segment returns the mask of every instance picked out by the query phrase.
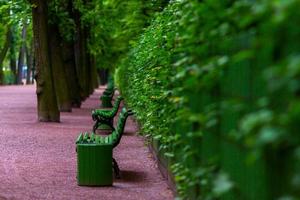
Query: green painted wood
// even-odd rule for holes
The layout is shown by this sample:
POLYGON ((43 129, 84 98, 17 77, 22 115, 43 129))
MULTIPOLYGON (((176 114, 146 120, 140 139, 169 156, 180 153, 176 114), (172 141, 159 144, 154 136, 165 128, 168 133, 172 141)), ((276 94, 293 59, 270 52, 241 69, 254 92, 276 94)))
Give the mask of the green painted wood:
POLYGON ((112 144, 101 144, 91 143, 89 144, 77 144, 77 177, 78 185, 95 186, 107 186, 112 185, 113 181, 112 170, 112 144))

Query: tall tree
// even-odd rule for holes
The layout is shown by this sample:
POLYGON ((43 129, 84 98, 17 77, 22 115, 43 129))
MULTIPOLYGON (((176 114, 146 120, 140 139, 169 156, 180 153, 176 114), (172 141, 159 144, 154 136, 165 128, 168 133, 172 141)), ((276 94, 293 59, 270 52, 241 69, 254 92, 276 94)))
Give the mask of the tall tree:
MULTIPOLYGON (((73 107, 77 108, 81 106, 81 97, 80 93, 81 89, 78 76, 78 71, 76 70, 75 53, 74 45, 75 45, 74 35, 75 33, 75 26, 73 14, 74 12, 73 5, 73 1, 71 0, 66 0, 64 5, 59 5, 60 8, 64 7, 66 11, 68 18, 69 19, 64 21, 69 21, 68 28, 69 26, 68 33, 66 34, 62 34, 66 36, 62 38, 62 47, 63 51, 62 52, 63 62, 65 67, 65 71, 68 75, 67 82, 68 87, 68 91, 70 91, 70 95, 72 104, 72 108, 73 107)), ((64 27, 64 32, 66 29, 64 25, 64 27)), ((61 30, 60 28, 60 32, 62 32, 61 30)))
POLYGON ((92 91, 93 93, 93 90, 99 86, 98 75, 96 63, 96 56, 91 54, 91 73, 90 71, 91 75, 91 79, 92 91))
POLYGON ((87 72, 86 53, 86 49, 85 34, 82 26, 81 19, 81 15, 79 11, 75 9, 74 16, 74 20, 76 25, 75 38, 74 49, 75 57, 75 61, 78 78, 80 87, 80 95, 82 100, 84 100, 89 95, 89 91, 87 89, 87 79, 86 81, 87 76, 87 72))
POLYGON ((25 59, 26 47, 26 43, 27 27, 27 23, 25 18, 23 21, 23 24, 21 38, 21 43, 19 52, 18 65, 17 82, 17 84, 23 84, 22 80, 23 74, 23 68, 25 59))
POLYGON ((28 45, 25 45, 26 57, 27 71, 26 80, 26 84, 31 84, 31 79, 33 71, 33 65, 34 49, 34 45, 33 40, 32 40, 29 45, 30 45, 28 48, 28 45))
POLYGON ((16 49, 16 30, 15 25, 12 25, 9 30, 10 31, 9 44, 9 55, 10 65, 10 69, 12 73, 13 79, 13 83, 16 84, 17 82, 17 72, 16 49))
POLYGON ((68 76, 67 81, 68 89, 70 92, 72 107, 78 108, 82 105, 81 104, 80 87, 77 73, 76 68, 75 62, 74 47, 74 42, 72 41, 63 41, 62 44, 62 49, 64 49, 64 51, 62 51, 63 55, 63 60, 65 68, 65 71, 68 76))
POLYGON ((66 73, 64 63, 63 63, 61 43, 61 38, 59 34, 59 29, 57 25, 51 23, 49 24, 48 25, 48 29, 51 34, 49 34, 49 40, 50 54, 51 64, 55 89, 57 100, 58 105, 61 112, 71 112, 72 108, 72 104, 69 89, 68 91, 68 86, 66 73))
POLYGON ((29 2, 33 5, 32 9, 33 25, 34 40, 35 52, 36 67, 36 71, 37 91, 36 89, 38 104, 38 121, 52 121, 56 122, 60 121, 60 115, 56 99, 56 95, 53 82, 49 48, 48 43, 48 29, 47 6, 47 2, 43 0, 32 0, 29 2))
POLYGON ((0 84, 2 85, 4 83, 3 76, 3 62, 7 52, 9 48, 9 43, 10 33, 11 33, 9 29, 8 28, 6 35, 6 40, 3 47, 0 52, 0 84))

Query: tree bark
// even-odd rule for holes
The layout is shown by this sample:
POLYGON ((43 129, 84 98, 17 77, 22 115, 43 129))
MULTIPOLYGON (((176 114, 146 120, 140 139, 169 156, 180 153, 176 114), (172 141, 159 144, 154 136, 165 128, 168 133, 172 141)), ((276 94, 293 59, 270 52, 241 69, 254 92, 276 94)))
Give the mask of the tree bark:
POLYGON ((57 26, 58 25, 49 24, 48 29, 51 34, 49 34, 49 38, 50 56, 54 83, 57 100, 60 112, 71 112, 72 110, 72 105, 69 91, 68 87, 67 78, 62 58, 62 56, 61 39, 59 35, 59 30, 57 26))
POLYGON ((23 25, 21 39, 21 41, 22 39, 19 53, 18 66, 17 83, 18 84, 23 84, 22 80, 23 74, 23 69, 25 57, 26 47, 26 39, 27 25, 25 20, 24 19, 23 25))
POLYGON ((99 85, 98 76, 96 64, 96 59, 95 55, 91 55, 91 75, 92 75, 91 77, 93 89, 98 88, 99 85))
POLYGON ((85 34, 81 24, 80 17, 80 12, 76 10, 74 12, 74 19, 76 26, 75 36, 74 47, 75 60, 76 68, 77 73, 80 86, 80 90, 81 100, 85 100, 89 95, 88 87, 87 82, 87 73, 86 52, 86 47, 85 34))
MULTIPOLYGON (((88 48, 86 43, 86 53, 85 51, 86 57, 86 80, 85 78, 86 84, 86 90, 88 95, 92 94, 94 89, 92 82, 93 82, 92 77, 92 64, 91 60, 92 61, 91 57, 92 55, 88 52, 88 48)), ((86 33, 85 35, 85 39, 87 39, 88 35, 86 33)))
POLYGON ((15 33, 15 29, 14 25, 9 29, 10 33, 9 42, 10 56, 9 54, 10 60, 10 67, 13 77, 13 83, 16 84, 17 84, 17 73, 16 69, 17 71, 16 58, 16 44, 15 33))
POLYGON ((26 84, 31 84, 31 80, 30 80, 32 76, 31 73, 33 73, 33 62, 34 50, 33 52, 34 47, 32 46, 34 46, 33 41, 32 41, 29 48, 27 47, 29 46, 25 45, 26 55, 27 70, 26 77, 26 84))
POLYGON ((35 76, 37 84, 37 89, 36 89, 38 105, 38 120, 47 122, 51 121, 56 122, 60 122, 60 114, 58 109, 54 87, 52 76, 52 72, 49 52, 48 41, 48 33, 47 26, 48 22, 47 15, 47 5, 46 1, 42 0, 31 0, 31 2, 34 6, 32 9, 33 23, 34 43, 36 62, 36 74, 35 76))
MULTIPOLYGON (((62 50, 63 48, 62 55, 63 61, 65 68, 65 73, 68 74, 67 83, 70 94, 72 105, 72 107, 79 108, 80 108, 81 104, 81 89, 79 80, 78 73, 76 66, 76 62, 78 64, 76 61, 75 54, 75 42, 74 37, 73 39, 68 41, 65 39, 62 40, 62 50)), ((73 6, 73 2, 72 0, 68 0, 67 3, 66 8, 70 17, 72 17, 75 21, 75 16, 73 6)))
POLYGON ((80 87, 76 69, 74 51, 74 43, 72 42, 63 41, 62 43, 63 55, 63 60, 65 67, 65 71, 68 76, 67 81, 68 89, 70 92, 72 107, 78 108, 82 105, 81 104, 80 87))
POLYGON ((3 63, 6 55, 9 48, 9 42, 11 31, 10 33, 9 27, 6 34, 6 40, 4 46, 1 50, 0 55, 0 85, 3 85, 4 83, 3 67, 3 63))
POLYGON ((94 75, 97 75, 93 73, 94 71, 93 67, 94 69, 93 63, 94 65, 93 56, 89 51, 88 46, 88 40, 91 39, 90 28, 88 27, 85 27, 81 28, 80 38, 82 45, 82 50, 81 50, 83 61, 83 73, 84 89, 84 93, 86 96, 86 97, 93 93, 95 87, 94 86, 94 82, 95 80, 94 75))
POLYGON ((98 76, 100 80, 100 85, 105 85, 108 81, 108 73, 109 75, 108 71, 109 73, 108 69, 98 69, 97 72, 98 72, 98 76))

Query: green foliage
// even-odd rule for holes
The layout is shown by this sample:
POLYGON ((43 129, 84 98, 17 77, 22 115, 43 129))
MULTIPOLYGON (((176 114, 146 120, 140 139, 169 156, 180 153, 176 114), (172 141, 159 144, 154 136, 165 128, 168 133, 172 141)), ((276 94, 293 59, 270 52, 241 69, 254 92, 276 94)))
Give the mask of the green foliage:
MULTIPOLYGON (((88 1, 76 0, 71 6, 80 12, 82 26, 89 29, 89 50, 99 58, 98 63, 100 68, 116 69, 116 83, 129 106, 136 110, 136 117, 141 125, 141 131, 160 143, 160 149, 168 159, 175 179, 179 198, 186 199, 297 199, 300 195, 300 139, 298 134, 300 114, 299 92, 300 88, 300 46, 299 42, 300 32, 299 24, 300 14, 298 10, 300 4, 298 0, 235 0, 208 0, 204 1, 190 0, 155 0, 149 1, 131 0, 127 1, 115 0, 92 0, 88 1)), ((3 43, 5 32, 10 28, 17 32, 23 19, 28 13, 28 5, 21 1, 0 1, 0 47, 3 43)), ((68 1, 52 0, 49 5, 50 22, 58 24, 62 36, 68 40, 74 39, 74 20, 68 10, 68 1)))
POLYGON ((10 31, 11 35, 10 48, 10 53, 9 57, 13 57, 12 56, 16 57, 16 53, 18 50, 20 44, 22 43, 21 38, 22 27, 25 23, 27 26, 27 38, 26 43, 30 44, 32 40, 31 19, 31 9, 30 5, 27 1, 23 0, 16 0, 12 1, 10 0, 6 0, 4 1, 0 1, 0 49, 2 48, 4 44, 7 39, 6 36, 8 31, 10 31))
POLYGON ((122 58, 128 51, 130 45, 143 30, 143 29, 148 23, 149 19, 166 4, 166 0, 143 1, 137 0, 122 1, 118 0, 92 0, 85 4, 82 0, 77 0, 74 4, 76 9, 80 10, 82 23, 90 28, 90 32, 91 36, 89 42, 89 50, 95 55, 96 55, 102 58, 98 60, 98 67, 110 69, 112 72, 122 58))
POLYGON ((8 2, 4 1, 0 1, 0 50, 3 47, 6 39, 6 35, 8 27, 9 22, 9 18, 7 18, 9 10, 9 6, 8 2))
POLYGON ((10 85, 15 83, 15 77, 11 71, 4 71, 4 84, 6 85, 10 85))
POLYGON ((21 18, 22 19, 27 18, 27 19, 30 18, 31 12, 30 6, 27 1, 21 0, 0 0, 0 9, 1 23, 5 23, 6 25, 19 23, 21 18))
POLYGON ((74 39, 75 29, 75 24, 74 20, 71 15, 71 14, 68 9, 69 4, 69 0, 53 0, 48 2, 49 23, 54 24, 58 24, 60 34, 64 40, 68 41, 72 41, 74 39))
POLYGON ((168 1, 166 0, 143 1, 137 0, 122 1, 118 0, 91 0, 87 1, 79 0, 74 1, 64 0, 53 0, 48 2, 49 18, 49 23, 58 24, 61 36, 68 41, 74 40, 75 32, 74 14, 80 16, 80 22, 82 27, 87 35, 88 47, 90 53, 97 57, 97 66, 100 68, 105 68, 113 71, 115 67, 128 50, 130 45, 143 30, 143 28, 149 24, 149 19, 158 11, 162 10, 168 1))
MULTIPOLYGON (((12 1, 10 0, 6 0, 4 1, 0 1, 0 42, 7 38, 5 38, 5 35, 7 30, 12 27, 17 30, 13 30, 14 32, 19 31, 17 32, 21 32, 22 27, 20 27, 23 21, 26 21, 28 25, 29 24, 31 23, 31 11, 30 4, 27 2, 23 0, 16 0, 12 1)), ((29 31, 30 33, 30 28, 29 31)))
POLYGON ((142 126, 142 132, 160 141, 162 150, 167 151, 166 156, 170 157, 179 196, 184 199, 278 199, 282 198, 297 199, 300 195, 299 187, 300 145, 298 130, 300 121, 299 87, 300 45, 298 41, 300 30, 297 25, 300 15, 297 9, 300 5, 298 0, 258 1, 214 1, 180 0, 182 1, 172 1, 164 11, 157 15, 150 25, 132 46, 128 54, 117 69, 116 81, 129 106, 136 110, 136 117, 142 126))

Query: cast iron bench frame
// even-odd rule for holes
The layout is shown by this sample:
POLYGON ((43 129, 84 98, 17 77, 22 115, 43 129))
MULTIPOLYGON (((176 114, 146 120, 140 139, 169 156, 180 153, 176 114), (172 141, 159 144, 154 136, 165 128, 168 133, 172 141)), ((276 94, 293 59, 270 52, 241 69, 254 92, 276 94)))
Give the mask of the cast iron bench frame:
POLYGON ((108 125, 114 132, 115 128, 113 126, 113 120, 117 113, 119 109, 121 102, 123 99, 124 98, 120 96, 115 100, 113 108, 111 110, 97 109, 93 110, 92 113, 92 118, 95 122, 94 126, 93 127, 93 132, 97 132, 96 131, 100 125, 104 124, 108 125))

